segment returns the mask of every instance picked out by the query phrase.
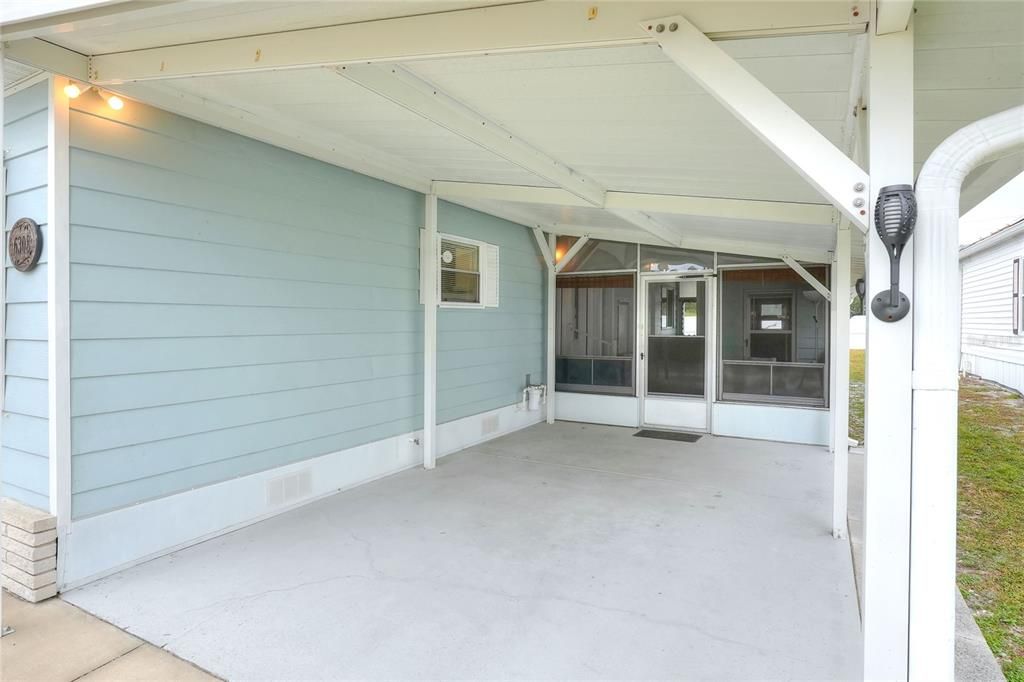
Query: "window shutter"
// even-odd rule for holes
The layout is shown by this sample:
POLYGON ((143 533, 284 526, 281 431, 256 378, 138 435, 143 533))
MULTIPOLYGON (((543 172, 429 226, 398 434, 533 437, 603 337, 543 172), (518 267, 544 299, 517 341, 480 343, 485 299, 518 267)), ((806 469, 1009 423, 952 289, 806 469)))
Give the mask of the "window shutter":
POLYGON ((1012 329, 1014 335, 1019 335, 1021 330, 1021 258, 1016 258, 1013 262, 1012 302, 1012 329))
POLYGON ((498 307, 499 303, 499 247, 491 244, 486 244, 483 248, 484 253, 483 256, 483 281, 482 302, 485 307, 498 307))

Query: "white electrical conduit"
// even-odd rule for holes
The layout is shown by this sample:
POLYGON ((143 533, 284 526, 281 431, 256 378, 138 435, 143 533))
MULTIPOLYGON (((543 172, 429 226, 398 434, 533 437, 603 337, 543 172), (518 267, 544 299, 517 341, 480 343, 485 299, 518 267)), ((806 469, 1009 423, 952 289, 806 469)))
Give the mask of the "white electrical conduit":
POLYGON ((980 165, 1024 147, 1024 105, 972 123, 950 136, 933 151, 920 172, 915 189, 919 215, 914 235, 913 384, 911 503, 909 679, 913 680, 954 680, 957 465, 957 413, 961 310, 960 306, 959 229, 961 185, 968 174, 980 165))

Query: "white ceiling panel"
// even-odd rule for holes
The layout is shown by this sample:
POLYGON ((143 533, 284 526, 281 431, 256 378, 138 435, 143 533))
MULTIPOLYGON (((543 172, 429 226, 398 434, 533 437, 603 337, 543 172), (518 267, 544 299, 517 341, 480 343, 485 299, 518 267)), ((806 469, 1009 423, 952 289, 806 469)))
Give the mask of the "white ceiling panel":
MULTIPOLYGON (((919 170, 933 150, 950 134, 974 121, 1024 103, 1024 1, 981 0, 961 2, 931 1, 918 3, 915 18, 915 172, 919 170)), ((1017 154, 979 169, 966 180, 961 200, 961 211, 966 212, 1017 174, 1024 172, 1024 155, 1017 154)))
POLYGON ((286 120, 305 131, 307 135, 341 146, 348 140, 374 149, 389 157, 397 158, 425 180, 479 181, 506 184, 549 186, 545 181, 480 147, 345 79, 328 69, 313 69, 300 72, 275 72, 196 78, 160 84, 203 99, 224 104, 275 120, 286 120))
POLYGON ((154 46, 179 44, 251 35, 463 9, 501 4, 508 0, 232 0, 217 2, 210 0, 184 0, 170 5, 156 6, 147 11, 116 19, 103 26, 95 26, 72 32, 61 32, 59 43, 85 54, 101 54, 139 49, 154 46))
MULTIPOLYGON (((537 54, 509 54, 418 62, 409 69, 548 153, 612 190, 820 202, 821 196, 653 45, 537 54)), ((852 67, 853 37, 832 35, 729 41, 718 43, 832 141, 841 143, 852 67)))

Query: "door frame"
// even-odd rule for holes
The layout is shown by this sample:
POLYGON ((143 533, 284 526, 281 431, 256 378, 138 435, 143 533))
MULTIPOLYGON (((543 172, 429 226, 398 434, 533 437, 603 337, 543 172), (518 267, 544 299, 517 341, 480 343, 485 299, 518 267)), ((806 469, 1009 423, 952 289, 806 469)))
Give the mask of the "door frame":
POLYGON ((635 346, 636 372, 635 376, 638 405, 637 423, 642 427, 705 433, 712 433, 712 416, 713 390, 716 385, 717 301, 717 278, 713 271, 691 273, 640 273, 638 278, 637 295, 637 336, 635 346), (694 403, 704 401, 706 414, 704 428, 680 428, 650 423, 646 420, 648 344, 647 328, 649 317, 649 298, 648 285, 652 283, 680 281, 678 280, 697 280, 705 282, 705 377, 703 398, 692 396, 679 396, 675 398, 680 402, 694 403))

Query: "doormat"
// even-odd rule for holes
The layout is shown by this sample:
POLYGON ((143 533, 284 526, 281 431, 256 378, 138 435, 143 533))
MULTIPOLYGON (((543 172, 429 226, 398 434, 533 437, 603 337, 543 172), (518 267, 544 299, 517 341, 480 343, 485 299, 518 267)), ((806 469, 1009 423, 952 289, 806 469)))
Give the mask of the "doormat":
POLYGON ((703 435, 697 434, 669 431, 649 430, 645 429, 632 434, 636 437, 649 438, 665 440, 678 441, 692 443, 697 442, 703 435))

